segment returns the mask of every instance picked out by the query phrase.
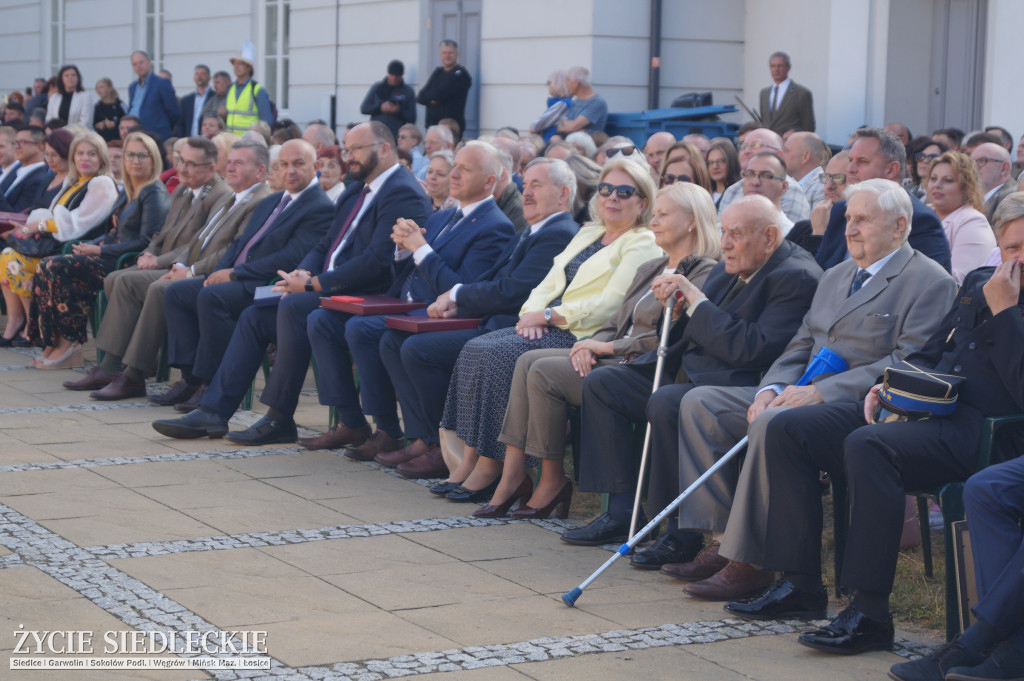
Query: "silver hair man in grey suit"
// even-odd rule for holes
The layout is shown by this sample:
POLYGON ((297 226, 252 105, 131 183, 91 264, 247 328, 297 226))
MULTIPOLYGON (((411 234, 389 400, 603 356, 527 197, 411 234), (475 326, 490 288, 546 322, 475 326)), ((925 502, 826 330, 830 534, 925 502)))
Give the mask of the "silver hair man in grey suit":
POLYGON ((746 434, 750 438, 741 472, 721 472, 687 499, 679 510, 679 528, 713 531, 717 540, 689 564, 664 566, 661 570, 678 577, 697 580, 683 589, 692 595, 715 600, 732 600, 763 588, 771 582, 771 574, 757 568, 764 554, 765 519, 769 510, 764 445, 765 426, 779 411, 826 402, 861 400, 885 369, 919 349, 939 325, 955 294, 956 285, 942 267, 907 244, 913 209, 905 190, 891 180, 871 179, 847 189, 846 238, 850 258, 824 273, 799 331, 756 388, 703 387, 691 390, 680 406, 680 490, 685 488, 746 434), (847 371, 819 376, 810 386, 795 386, 817 352, 825 346, 848 363, 847 371))

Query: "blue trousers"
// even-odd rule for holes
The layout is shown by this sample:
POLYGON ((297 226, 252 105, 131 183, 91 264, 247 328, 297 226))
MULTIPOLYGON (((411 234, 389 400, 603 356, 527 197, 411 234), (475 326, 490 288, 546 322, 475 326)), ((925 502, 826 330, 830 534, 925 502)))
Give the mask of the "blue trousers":
MULTIPOLYGON (((348 323, 359 318, 337 311, 319 308, 309 314, 306 321, 306 330, 313 355, 317 361, 319 376, 319 404, 336 407, 339 420, 350 428, 358 428, 366 425, 359 399, 359 390, 356 386, 352 365, 353 359, 346 336, 346 328, 348 323)), ((361 385, 366 389, 367 381, 360 366, 361 385)))
POLYGON ((229 343, 235 323, 242 312, 252 304, 253 292, 242 282, 230 281, 203 287, 203 280, 191 279, 175 282, 164 291, 164 310, 168 332, 168 362, 170 366, 185 369, 206 381, 211 380, 218 368, 229 343))

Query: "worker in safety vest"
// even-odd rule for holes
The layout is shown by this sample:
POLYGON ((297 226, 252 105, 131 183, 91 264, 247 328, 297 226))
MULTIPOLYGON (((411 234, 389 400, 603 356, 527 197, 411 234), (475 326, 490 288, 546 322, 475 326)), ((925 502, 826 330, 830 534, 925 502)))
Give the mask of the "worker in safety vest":
POLYGON ((246 41, 240 54, 230 59, 237 79, 230 87, 227 94, 226 107, 227 111, 226 124, 228 131, 240 136, 256 121, 263 120, 270 126, 275 121, 267 90, 253 79, 254 69, 254 47, 251 42, 246 41))

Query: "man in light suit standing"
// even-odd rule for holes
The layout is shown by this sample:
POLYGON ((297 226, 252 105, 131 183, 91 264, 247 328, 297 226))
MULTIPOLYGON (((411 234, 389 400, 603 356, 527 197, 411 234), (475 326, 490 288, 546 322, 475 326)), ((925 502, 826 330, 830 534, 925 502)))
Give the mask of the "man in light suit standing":
MULTIPOLYGON (((685 489, 746 434, 749 438, 745 459, 738 475, 727 467, 694 492, 679 508, 679 527, 714 532, 715 541, 690 564, 664 566, 662 570, 681 579, 698 580, 683 589, 691 595, 712 600, 732 600, 762 589, 772 582, 770 573, 755 567, 764 564, 766 524, 769 513, 765 434, 771 419, 784 410, 818 404, 861 400, 885 369, 917 351, 939 325, 957 287, 941 266, 906 244, 913 209, 908 194, 895 181, 874 179, 856 184, 846 191, 846 241, 851 258, 824 273, 799 331, 756 388, 697 387, 684 397, 680 409, 679 439, 680 489, 685 489), (848 364, 846 372, 822 375, 809 386, 795 386, 817 352, 825 346, 848 364)), ((823 617, 827 600, 823 597, 819 609, 823 617)))
POLYGON ((801 131, 814 132, 815 124, 812 93, 806 88, 797 84, 789 78, 791 63, 789 55, 784 52, 775 52, 770 56, 769 64, 773 85, 760 90, 760 117, 763 125, 780 135, 790 130, 796 129, 801 131))

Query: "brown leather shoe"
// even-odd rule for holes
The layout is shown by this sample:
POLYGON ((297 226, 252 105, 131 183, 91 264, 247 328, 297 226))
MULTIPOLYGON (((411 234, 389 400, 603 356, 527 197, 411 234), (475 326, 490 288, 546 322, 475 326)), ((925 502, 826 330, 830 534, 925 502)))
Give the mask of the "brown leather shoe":
POLYGON ((330 430, 315 437, 303 438, 298 438, 298 445, 310 450, 335 449, 350 445, 359 445, 367 441, 371 433, 369 426, 365 426, 353 429, 340 422, 330 430))
POLYGON ((153 395, 149 397, 149 401, 160 406, 172 406, 183 403, 189 400, 200 387, 189 385, 185 380, 180 379, 165 393, 158 395, 153 395))
POLYGON ((101 389, 90 393, 91 398, 104 401, 111 401, 146 396, 146 386, 144 380, 134 381, 130 379, 123 372, 118 374, 110 383, 101 389))
POLYGON ((403 441, 392 437, 383 431, 377 430, 365 442, 358 446, 345 451, 344 456, 351 459, 359 461, 373 461, 376 455, 382 452, 389 452, 397 450, 403 447, 403 441))
POLYGON ((690 581, 703 580, 717 573, 730 562, 718 553, 720 545, 719 541, 713 541, 706 547, 689 563, 671 563, 663 565, 659 570, 663 573, 679 579, 690 581))
POLYGON ((756 568, 748 564, 734 561, 729 561, 725 567, 714 575, 704 580, 687 584, 683 589, 686 593, 702 599, 720 601, 732 601, 753 594, 757 594, 763 591, 774 582, 774 572, 756 568))
POLYGON ((104 387, 113 381, 118 375, 107 372, 97 365, 90 368, 83 378, 73 381, 66 381, 62 384, 64 388, 75 391, 96 390, 104 387))
POLYGON ((207 385, 203 384, 197 388, 187 400, 174 405, 174 409, 179 412, 188 414, 198 408, 199 408, 199 402, 205 392, 207 385))
POLYGON ((448 469, 444 462, 440 447, 432 444, 423 454, 396 467, 396 471, 401 475, 409 479, 424 479, 443 478, 448 475, 448 469))
POLYGON ((400 449, 392 451, 384 451, 377 454, 373 459, 382 465, 393 468, 399 465, 413 460, 428 452, 430 447, 422 438, 417 438, 400 449))

